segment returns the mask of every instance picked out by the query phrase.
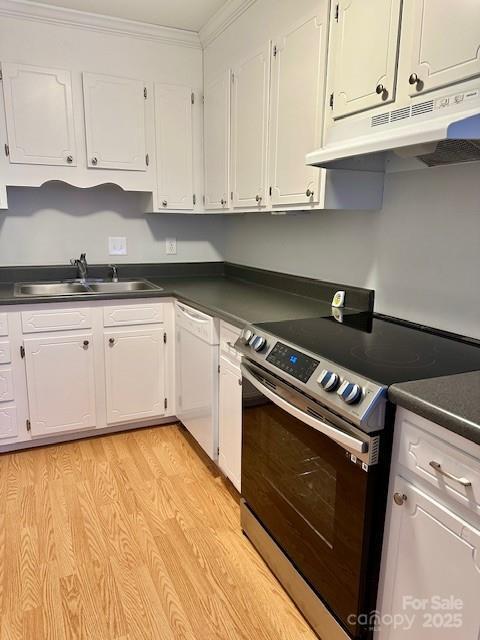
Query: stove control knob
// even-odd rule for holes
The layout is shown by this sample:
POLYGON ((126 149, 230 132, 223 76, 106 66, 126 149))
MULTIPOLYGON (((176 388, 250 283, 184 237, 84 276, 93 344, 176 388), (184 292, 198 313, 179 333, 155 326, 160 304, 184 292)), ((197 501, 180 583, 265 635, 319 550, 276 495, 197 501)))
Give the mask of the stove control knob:
POLYGON ((336 393, 348 404, 353 405, 359 402, 362 397, 362 390, 360 386, 356 384, 351 383, 345 380, 336 393))
POLYGON ((250 340, 254 335, 253 331, 250 329, 246 329, 243 331, 242 338, 245 344, 248 344, 250 340))
POLYGON ((328 392, 332 392, 336 390, 338 386, 339 382, 339 376, 335 373, 326 369, 321 372, 321 373, 318 379, 318 383, 322 386, 324 390, 328 392))
POLYGON ((255 337, 251 343, 250 343, 252 348, 257 352, 261 352, 264 348, 266 344, 266 339, 261 336, 255 336, 255 337))

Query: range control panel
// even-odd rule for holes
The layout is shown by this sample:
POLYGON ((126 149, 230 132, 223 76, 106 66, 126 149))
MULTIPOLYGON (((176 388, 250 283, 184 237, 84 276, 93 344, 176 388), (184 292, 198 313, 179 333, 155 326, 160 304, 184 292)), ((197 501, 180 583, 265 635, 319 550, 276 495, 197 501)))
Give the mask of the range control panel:
POLYGON ((319 365, 319 361, 312 358, 280 342, 277 342, 266 358, 267 362, 288 373, 302 382, 306 383, 319 365))

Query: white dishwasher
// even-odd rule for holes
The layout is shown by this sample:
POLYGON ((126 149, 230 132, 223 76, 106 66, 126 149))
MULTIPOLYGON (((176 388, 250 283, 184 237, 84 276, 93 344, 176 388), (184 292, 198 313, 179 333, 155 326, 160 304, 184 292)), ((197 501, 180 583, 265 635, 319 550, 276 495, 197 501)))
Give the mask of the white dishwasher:
POLYGON ((213 461, 218 461, 218 375, 219 353, 219 321, 182 303, 176 302, 176 378, 177 400, 177 416, 191 434, 213 461))

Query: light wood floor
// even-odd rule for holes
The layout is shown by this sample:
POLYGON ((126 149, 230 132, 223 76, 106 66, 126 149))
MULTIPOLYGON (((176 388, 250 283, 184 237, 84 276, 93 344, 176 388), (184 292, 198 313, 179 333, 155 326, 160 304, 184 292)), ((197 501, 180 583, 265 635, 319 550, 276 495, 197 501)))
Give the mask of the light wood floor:
POLYGON ((177 639, 313 640, 315 636, 240 530, 238 501, 227 485, 200 457, 182 427, 170 426, 135 431, 0 456, 0 640, 149 640, 177 639))

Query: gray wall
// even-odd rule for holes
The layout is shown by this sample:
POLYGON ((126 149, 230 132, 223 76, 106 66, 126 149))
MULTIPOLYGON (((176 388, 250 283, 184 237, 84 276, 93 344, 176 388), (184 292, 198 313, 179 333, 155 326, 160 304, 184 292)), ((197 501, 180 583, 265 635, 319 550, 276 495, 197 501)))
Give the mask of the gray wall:
POLYGON ((237 215, 228 222, 224 257, 229 261, 372 288, 376 289, 376 311, 480 338, 480 163, 475 164, 392 174, 387 175, 383 210, 378 212, 331 212, 282 216, 237 215))
POLYGON ((185 262, 222 260, 224 249, 224 220, 222 216, 146 214, 142 213, 142 194, 126 193, 117 187, 106 185, 91 189, 78 189, 60 183, 46 185, 40 188, 9 188, 9 211, 0 214, 0 265, 17 265, 66 264, 71 257, 77 256, 85 250, 90 263, 154 262, 185 262), (108 256, 108 235, 127 237, 128 256, 108 256), (165 239, 172 236, 177 237, 177 255, 165 255, 165 239))

